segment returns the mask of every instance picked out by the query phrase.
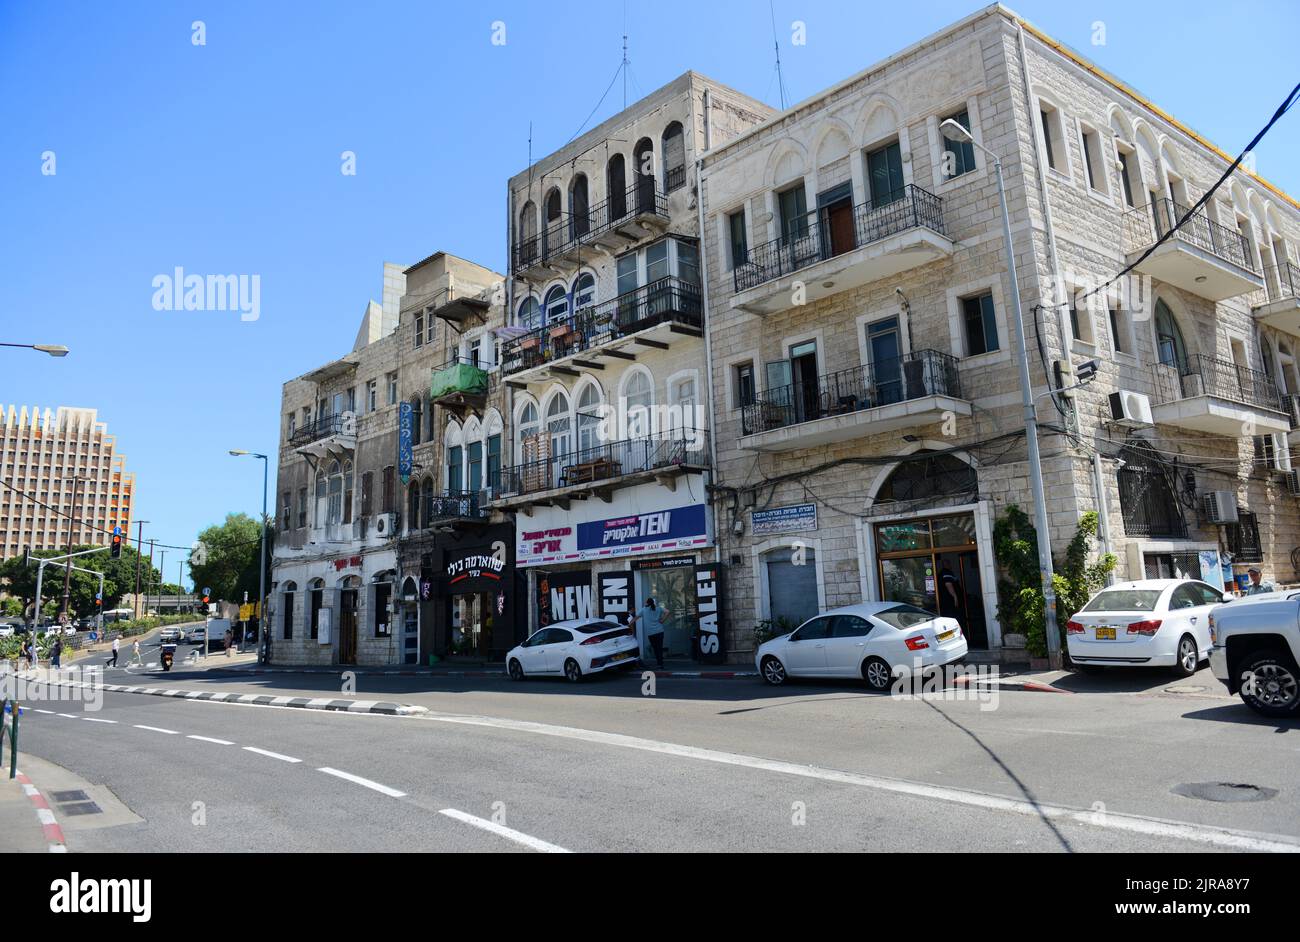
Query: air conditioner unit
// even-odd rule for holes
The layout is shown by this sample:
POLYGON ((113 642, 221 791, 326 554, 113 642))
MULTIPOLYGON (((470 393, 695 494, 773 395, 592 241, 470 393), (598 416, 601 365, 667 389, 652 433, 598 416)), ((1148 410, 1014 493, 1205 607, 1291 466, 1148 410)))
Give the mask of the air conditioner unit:
POLYGON ((1147 395, 1127 390, 1110 393, 1109 399, 1112 421, 1123 426, 1134 427, 1149 426, 1153 424, 1150 401, 1147 395))
POLYGON ((1203 498, 1204 512, 1209 523, 1217 525, 1234 524, 1238 522, 1236 495, 1233 491, 1213 491, 1204 493, 1203 498))
POLYGON ((1288 493, 1294 496, 1300 496, 1300 470, 1293 469, 1285 472, 1285 480, 1288 493))
POLYGON ((1300 428, 1300 395, 1285 395, 1282 397, 1284 410, 1288 415, 1290 428, 1293 430, 1300 428))
POLYGON ((378 538, 388 538, 395 535, 397 529, 396 520, 396 514, 392 513, 379 514, 375 518, 375 533, 378 538))

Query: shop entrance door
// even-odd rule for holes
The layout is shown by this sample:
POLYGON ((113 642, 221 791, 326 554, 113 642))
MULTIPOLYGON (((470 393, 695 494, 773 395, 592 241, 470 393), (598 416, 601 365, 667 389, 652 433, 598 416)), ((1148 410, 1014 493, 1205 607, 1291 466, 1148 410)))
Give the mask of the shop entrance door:
POLYGON ((338 648, 340 664, 355 664, 357 643, 357 611, 358 589, 343 589, 340 593, 340 604, 338 648))
POLYGON ((880 599, 903 602, 958 620, 972 649, 988 649, 988 639, 973 514, 964 514, 947 517, 924 518, 875 526, 880 599))
MULTIPOLYGON (((692 637, 698 618, 693 579, 693 566, 678 566, 663 569, 641 570, 637 572, 637 612, 641 609, 647 598, 654 598, 663 616, 665 657, 690 657, 694 655, 692 637)), ((646 663, 653 663, 653 651, 644 637, 642 657, 651 659, 646 663)))

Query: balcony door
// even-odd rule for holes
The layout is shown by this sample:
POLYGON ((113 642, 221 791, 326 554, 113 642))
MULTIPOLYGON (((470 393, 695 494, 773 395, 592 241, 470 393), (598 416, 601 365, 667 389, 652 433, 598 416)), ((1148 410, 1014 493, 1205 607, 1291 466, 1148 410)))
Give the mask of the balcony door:
POLYGON ((847 182, 818 195, 819 224, 822 230, 821 237, 823 256, 830 257, 842 254, 855 248, 855 238, 852 199, 852 184, 847 182))
POLYGON ((901 340, 898 318, 892 317, 868 324, 866 328, 869 360, 869 374, 867 386, 868 399, 873 407, 902 401, 903 397, 901 366, 901 340))
POLYGON ((766 363, 767 398, 772 407, 783 415, 770 417, 779 421, 768 423, 768 427, 777 427, 810 420, 818 417, 819 388, 818 383, 816 341, 808 341, 791 346, 787 360, 766 363))

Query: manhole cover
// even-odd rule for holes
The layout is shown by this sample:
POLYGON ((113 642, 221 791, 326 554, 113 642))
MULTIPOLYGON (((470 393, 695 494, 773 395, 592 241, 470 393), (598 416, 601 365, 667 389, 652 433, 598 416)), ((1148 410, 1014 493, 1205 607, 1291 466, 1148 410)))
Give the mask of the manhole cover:
POLYGON ((63 791, 52 791, 48 794, 57 803, 83 801, 89 800, 88 794, 83 790, 67 790, 63 791))
POLYGON ((1268 800, 1278 795, 1276 789, 1247 784, 1220 782, 1208 782, 1204 783, 1186 783, 1173 787, 1172 792, 1186 797, 1217 802, 1251 802, 1268 800))

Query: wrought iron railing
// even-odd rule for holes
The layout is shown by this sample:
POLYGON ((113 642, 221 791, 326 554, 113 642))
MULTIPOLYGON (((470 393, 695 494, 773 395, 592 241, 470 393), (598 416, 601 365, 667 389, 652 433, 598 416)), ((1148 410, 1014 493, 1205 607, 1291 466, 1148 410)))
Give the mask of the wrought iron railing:
POLYGON ((678 428, 662 433, 609 442, 599 442, 588 447, 565 451, 501 469, 500 494, 504 496, 522 495, 559 488, 582 486, 639 473, 677 467, 708 467, 707 437, 705 431, 694 428, 678 428))
POLYGON ((1132 469, 1125 467, 1116 472, 1125 534, 1131 536, 1181 538, 1187 536, 1187 528, 1177 501, 1169 484, 1168 476, 1163 470, 1146 468, 1132 469))
POLYGON ((1265 284, 1264 288, 1251 293, 1249 300, 1251 307, 1261 307, 1275 301, 1300 299, 1300 267, 1288 261, 1276 266, 1271 266, 1264 269, 1263 273, 1265 284))
POLYGON ((786 224, 789 230, 784 237, 749 248, 746 260, 734 269, 735 290, 739 292, 804 268, 823 260, 916 227, 926 227, 944 235, 942 199, 911 183, 887 198, 853 207, 852 233, 838 233, 827 210, 822 209, 786 224))
POLYGON ((844 415, 925 397, 939 395, 962 399, 958 362, 955 357, 935 350, 926 349, 817 377, 814 383, 797 382, 767 390, 753 402, 742 407, 742 434, 751 435, 835 415, 844 415))
POLYGON ((487 508, 482 505, 480 491, 445 491, 439 494, 422 495, 422 519, 426 527, 441 520, 456 519, 472 519, 485 518, 488 514, 487 508))
POLYGON ((1209 396, 1238 402, 1249 406, 1285 412, 1280 391, 1272 379, 1262 372, 1240 366, 1232 361, 1201 355, 1190 355, 1184 363, 1156 364, 1153 368, 1157 403, 1166 403, 1199 396, 1209 396))
POLYGON ((528 269, 590 240, 637 216, 648 214, 668 218, 666 193, 656 191, 652 177, 647 176, 625 190, 579 213, 570 213, 567 218, 554 222, 539 234, 521 239, 515 246, 513 264, 515 273, 528 269))
POLYGON ((314 442, 333 435, 355 435, 355 413, 345 412, 339 414, 323 415, 297 428, 290 438, 290 445, 296 447, 314 442))
POLYGON ((686 184, 686 168, 684 164, 680 166, 667 168, 664 175, 665 182, 664 186, 666 194, 672 192, 686 184))
POLYGON ((1122 220, 1126 254, 1144 250, 1177 226, 1172 238, 1201 249, 1253 273, 1260 274, 1246 238, 1241 232, 1213 221, 1203 209, 1189 215, 1189 208, 1167 198, 1160 198, 1147 205, 1125 212, 1122 220))
POLYGON ((587 306, 566 317, 553 320, 505 343, 502 352, 502 371, 507 375, 570 356, 628 334, 664 323, 678 323, 697 328, 702 328, 702 303, 699 286, 669 276, 601 303, 587 306))

